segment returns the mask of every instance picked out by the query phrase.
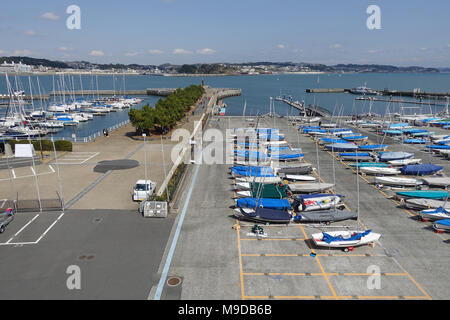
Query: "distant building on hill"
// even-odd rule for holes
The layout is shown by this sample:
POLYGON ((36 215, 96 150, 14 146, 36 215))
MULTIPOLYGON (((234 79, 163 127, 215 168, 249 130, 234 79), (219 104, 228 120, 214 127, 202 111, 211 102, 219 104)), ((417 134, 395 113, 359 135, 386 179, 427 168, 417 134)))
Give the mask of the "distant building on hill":
POLYGON ((7 63, 6 61, 2 64, 0 64, 0 73, 24 73, 31 72, 31 66, 24 64, 20 63, 22 62, 17 63, 11 62, 12 63, 7 63))

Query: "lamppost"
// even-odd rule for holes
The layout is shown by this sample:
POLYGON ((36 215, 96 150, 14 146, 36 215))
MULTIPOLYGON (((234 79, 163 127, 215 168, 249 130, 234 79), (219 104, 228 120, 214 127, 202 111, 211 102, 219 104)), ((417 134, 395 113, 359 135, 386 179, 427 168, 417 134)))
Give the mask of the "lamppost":
POLYGON ((147 189, 147 167, 146 146, 146 135, 144 132, 142 135, 144 139, 144 162, 145 178, 145 183, 147 189))

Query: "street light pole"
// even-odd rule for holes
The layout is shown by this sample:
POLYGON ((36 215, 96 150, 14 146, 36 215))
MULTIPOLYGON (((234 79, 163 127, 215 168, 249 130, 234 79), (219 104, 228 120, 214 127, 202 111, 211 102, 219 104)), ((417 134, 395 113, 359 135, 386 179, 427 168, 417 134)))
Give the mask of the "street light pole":
MULTIPOLYGON (((165 164, 165 160, 164 151, 162 135, 161 136, 161 145, 163 161, 162 160, 163 164, 164 175, 165 179, 167 177, 165 164)), ((170 203, 170 198, 168 188, 168 182, 166 185, 166 192, 167 202, 170 203)))
POLYGON ((145 133, 143 134, 142 135, 144 139, 144 168, 145 174, 144 172, 145 178, 145 184, 147 189, 147 164, 146 147, 146 135, 145 133))

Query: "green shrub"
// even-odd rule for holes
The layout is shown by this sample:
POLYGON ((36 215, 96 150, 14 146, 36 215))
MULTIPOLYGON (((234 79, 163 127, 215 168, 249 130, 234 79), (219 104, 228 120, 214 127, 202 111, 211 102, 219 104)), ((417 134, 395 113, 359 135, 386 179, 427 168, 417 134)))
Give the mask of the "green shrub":
MULTIPOLYGON (((33 141, 31 142, 34 147, 35 152, 36 151, 41 151, 41 144, 42 146, 42 151, 54 151, 53 144, 50 140, 41 140, 39 141, 33 141)), ((55 141, 55 147, 56 151, 70 151, 70 153, 73 149, 73 145, 70 141, 58 140, 59 141, 55 141)), ((15 152, 15 145, 18 144, 27 144, 31 143, 27 140, 22 140, 18 141, 14 140, 10 140, 8 141, 7 141, 11 146, 13 152, 15 152)))

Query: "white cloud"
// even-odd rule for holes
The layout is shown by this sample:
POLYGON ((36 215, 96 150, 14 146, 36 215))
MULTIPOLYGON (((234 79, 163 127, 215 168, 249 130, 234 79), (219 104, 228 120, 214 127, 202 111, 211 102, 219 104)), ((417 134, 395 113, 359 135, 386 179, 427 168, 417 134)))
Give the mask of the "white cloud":
POLYGON ((6 52, 7 51, 1 50, 0 49, 0 54, 5 54, 6 52))
POLYGON ((47 12, 43 14, 40 17, 44 19, 51 20, 59 20, 59 16, 58 16, 52 12, 47 12))
POLYGON ((129 57, 133 57, 138 55, 140 53, 136 52, 129 52, 125 53, 125 56, 129 57))
POLYGON ((210 55, 216 53, 216 51, 212 49, 208 48, 204 48, 204 49, 197 50, 196 52, 199 54, 206 55, 210 55))
POLYGON ((173 50, 173 54, 190 54, 193 52, 183 49, 178 48, 173 50))
POLYGON ((60 51, 69 51, 72 49, 67 48, 69 47, 62 46, 57 49, 60 51))
POLYGON ((148 50, 148 53, 151 54, 163 54, 164 52, 160 50, 156 49, 155 49, 148 50))
POLYGON ((429 49, 425 47, 424 47, 419 49, 422 51, 426 51, 429 49))
POLYGON ((90 53, 91 56, 103 56, 105 55, 103 51, 99 50, 92 50, 90 53))
POLYGON ((374 54, 378 52, 378 50, 373 49, 369 49, 367 52, 371 54, 374 54))
POLYGON ((12 55, 15 56, 26 56, 31 54, 31 51, 27 49, 20 50, 18 49, 16 50, 14 50, 12 55))
POLYGON ((36 34, 37 33, 33 30, 28 30, 24 31, 24 34, 28 36, 35 36, 36 34))
POLYGON ((286 48, 286 46, 282 44, 278 44, 277 47, 277 48, 282 49, 286 48))

